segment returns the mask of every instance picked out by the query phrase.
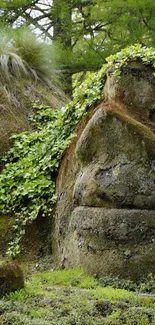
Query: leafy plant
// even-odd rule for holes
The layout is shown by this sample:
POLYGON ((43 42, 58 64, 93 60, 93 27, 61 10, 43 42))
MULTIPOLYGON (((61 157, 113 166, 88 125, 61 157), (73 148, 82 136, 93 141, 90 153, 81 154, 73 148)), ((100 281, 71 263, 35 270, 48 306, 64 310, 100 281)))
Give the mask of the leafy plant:
POLYGON ((6 299, 9 299, 11 301, 22 301, 29 300, 32 296, 33 298, 34 292, 33 288, 32 288, 26 284, 24 288, 20 290, 13 292, 11 292, 7 297, 6 295, 6 299))
POLYGON ((100 285, 104 287, 109 286, 114 287, 112 288, 126 289, 124 290, 136 291, 138 289, 138 285, 132 281, 130 280, 120 279, 122 278, 116 277, 115 278, 113 277, 105 276, 104 278, 100 278, 99 281, 100 285))
POLYGON ((149 275, 148 273, 147 279, 146 277, 144 281, 139 284, 139 291, 142 292, 148 292, 155 293, 155 278, 152 274, 151 272, 149 275))
MULTIPOLYGON (((33 116, 33 125, 37 129, 31 133, 21 133, 23 134, 13 136, 15 141, 13 146, 8 155, 9 162, 0 177, 1 191, 0 205, 1 211, 15 215, 15 223, 13 227, 16 236, 10 244, 8 251, 8 255, 16 256, 20 250, 20 241, 25 231, 25 225, 35 219, 39 214, 43 216, 46 214, 50 214, 52 205, 56 202, 55 187, 55 180, 57 168, 63 152, 70 142, 72 137, 66 130, 63 130, 63 115, 61 111, 51 110, 51 119, 46 124, 42 123, 42 129, 39 128, 35 122, 33 116)), ((40 112, 46 108, 43 106, 39 106, 40 112)))
POLYGON ((109 56, 106 60, 108 62, 108 66, 110 66, 114 65, 114 70, 113 74, 116 76, 120 76, 121 74, 121 68, 126 65, 129 61, 140 61, 144 64, 147 65, 151 65, 154 69, 155 67, 155 48, 151 47, 144 47, 140 44, 135 44, 137 45, 127 47, 114 55, 109 56))
POLYGON ((104 278, 100 278, 99 281, 100 286, 101 286, 105 287, 110 286, 114 288, 123 289, 131 291, 133 291, 145 293, 154 293, 155 291, 155 277, 154 277, 151 272, 147 277, 139 282, 133 282, 132 280, 126 279, 122 279, 118 277, 111 277, 105 276, 104 278))

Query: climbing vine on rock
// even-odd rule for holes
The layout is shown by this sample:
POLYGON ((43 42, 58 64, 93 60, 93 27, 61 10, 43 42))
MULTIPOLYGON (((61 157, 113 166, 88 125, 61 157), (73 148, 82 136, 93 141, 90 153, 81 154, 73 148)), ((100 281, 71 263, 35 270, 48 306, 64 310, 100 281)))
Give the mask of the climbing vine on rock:
POLYGON ((54 110, 43 105, 37 107, 36 121, 34 116, 32 118, 32 123, 35 129, 32 133, 21 133, 23 134, 13 136, 14 140, 14 145, 7 155, 7 159, 9 162, 3 172, 0 179, 1 192, 0 197, 0 204, 2 212, 14 215, 15 217, 15 223, 13 227, 15 234, 15 239, 11 242, 8 250, 8 254, 13 256, 19 253, 20 247, 19 243, 25 231, 25 225, 35 219, 40 214, 42 215, 51 213, 51 206, 56 202, 55 187, 55 179, 59 161, 63 152, 70 142, 71 136, 63 128, 63 116, 61 111, 55 110, 54 110), (39 126, 41 122, 42 128, 39 126))
MULTIPOLYGON (((121 68, 126 65, 130 61, 136 61, 136 60, 140 61, 144 64, 147 65, 151 65, 154 69, 155 67, 155 48, 142 47, 141 44, 136 44, 136 45, 128 47, 122 50, 114 55, 112 55, 107 58, 108 66, 110 66, 114 65, 114 75, 116 76, 120 76, 121 74, 121 68)), ((154 71, 153 74, 154 76, 154 71)))
POLYGON ((5 158, 6 162, 5 168, 0 176, 0 209, 1 213, 13 216, 15 220, 13 228, 14 232, 14 236, 9 245, 7 254, 13 257, 20 253, 21 240, 25 232, 25 226, 34 220, 40 215, 42 216, 51 214, 52 208, 56 201, 55 182, 59 165, 63 152, 69 145, 74 135, 74 129, 76 124, 87 111, 89 107, 102 97, 102 91, 104 84, 106 72, 111 65, 115 64, 116 75, 119 75, 123 65, 126 65, 128 61, 139 58, 145 64, 150 64, 155 68, 155 49, 150 49, 135 45, 123 50, 114 56, 110 56, 107 60, 107 64, 103 65, 102 69, 97 73, 90 74, 87 80, 79 87, 76 90, 73 101, 69 103, 66 107, 60 110, 37 104, 34 105, 34 114, 30 117, 32 129, 32 132, 24 132, 18 135, 13 135, 14 144, 5 158))
POLYGON ((79 89, 76 94, 73 101, 61 110, 56 109, 43 105, 34 104, 34 112, 30 119, 32 130, 31 132, 24 132, 20 134, 12 136, 14 144, 5 158, 6 164, 5 168, 0 176, 0 209, 1 213, 14 216, 15 220, 13 228, 14 236, 10 244, 7 252, 8 256, 14 257, 20 253, 21 240, 25 232, 25 226, 37 218, 38 215, 44 216, 51 214, 53 204, 56 202, 55 183, 58 167, 63 153, 70 143, 74 135, 73 130, 78 121, 86 111, 88 107, 92 105, 100 96, 101 90, 103 87, 103 77, 100 71, 96 76, 95 80, 90 76, 83 88, 79 89), (86 97, 86 88, 89 89, 86 97))

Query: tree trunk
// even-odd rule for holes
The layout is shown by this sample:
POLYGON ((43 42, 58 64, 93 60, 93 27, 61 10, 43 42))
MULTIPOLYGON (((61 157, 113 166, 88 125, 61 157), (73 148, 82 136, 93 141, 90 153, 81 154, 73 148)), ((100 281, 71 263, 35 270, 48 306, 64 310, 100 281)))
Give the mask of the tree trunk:
MULTIPOLYGON (((53 16, 54 26, 53 35, 53 39, 58 42, 61 43, 62 47, 65 51, 68 50, 68 53, 71 53, 72 47, 72 15, 71 0, 53 0, 53 16)), ((71 97, 72 95, 72 73, 69 68, 68 72, 63 73, 62 79, 63 79, 65 93, 71 97)))

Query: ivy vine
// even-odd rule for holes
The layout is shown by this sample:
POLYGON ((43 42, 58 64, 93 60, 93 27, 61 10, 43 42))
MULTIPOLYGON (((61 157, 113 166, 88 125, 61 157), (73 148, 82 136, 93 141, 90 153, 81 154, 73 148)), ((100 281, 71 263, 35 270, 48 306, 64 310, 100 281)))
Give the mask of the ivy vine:
MULTIPOLYGON (((150 48, 146 47, 144 47, 140 44, 135 44, 137 45, 130 46, 122 50, 114 55, 109 56, 106 61, 107 61, 109 67, 114 65, 114 70, 113 74, 118 77, 121 76, 121 71, 123 66, 127 65, 128 62, 138 60, 142 62, 142 63, 146 65, 151 65, 154 69, 155 67, 155 48, 151 47, 150 48)), ((153 74, 154 76, 154 71, 153 74)))
POLYGON ((52 214, 52 208, 57 199, 55 189, 55 182, 59 165, 63 152, 69 145, 74 135, 74 129, 76 124, 87 111, 89 107, 102 97, 102 91, 104 84, 106 72, 111 65, 115 64, 115 72, 117 76, 121 71, 122 66, 127 64, 128 60, 139 59, 145 64, 150 64, 155 68, 155 49, 142 47, 141 45, 136 45, 125 49, 115 55, 108 58, 106 63, 99 72, 91 74, 83 84, 77 88, 74 94, 74 100, 60 110, 48 107, 43 104, 34 104, 34 113, 30 118, 32 128, 33 132, 24 132, 20 134, 11 136, 15 142, 5 158, 6 165, 0 176, 0 211, 4 214, 13 215, 15 221, 13 226, 14 236, 8 247, 7 255, 13 257, 20 253, 21 241, 25 232, 25 226, 35 220, 39 215, 43 216, 52 214))
POLYGON ((101 72, 97 74, 95 80, 92 75, 88 78, 84 86, 79 88, 74 97, 74 100, 65 107, 60 110, 49 107, 43 104, 34 104, 34 114, 30 118, 30 122, 33 129, 33 132, 24 132, 20 134, 11 136, 15 142, 5 158, 6 164, 5 168, 0 176, 0 209, 1 213, 13 216, 15 221, 13 226, 14 236, 8 247, 7 254, 10 257, 14 257, 20 253, 21 241, 25 233, 25 226, 35 220, 39 215, 43 216, 51 214, 52 208, 56 201, 55 182, 58 168, 63 152, 69 145, 74 135, 74 127, 85 112, 96 100, 100 98, 104 77, 101 72), (88 89, 87 96, 85 90, 88 89))

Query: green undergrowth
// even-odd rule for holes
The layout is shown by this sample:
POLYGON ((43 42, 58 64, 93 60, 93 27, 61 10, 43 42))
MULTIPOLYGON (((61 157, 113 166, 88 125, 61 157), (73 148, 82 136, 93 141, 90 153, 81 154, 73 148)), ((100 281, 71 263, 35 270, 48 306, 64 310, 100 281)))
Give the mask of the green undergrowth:
POLYGON ((69 286, 83 288, 88 288, 86 289, 94 288, 98 285, 98 281, 93 277, 92 276, 88 276, 82 269, 71 269, 69 270, 59 270, 51 272, 46 272, 37 274, 32 277, 32 281, 38 286, 39 283, 55 286, 60 286, 64 287, 69 286))
POLYGON ((107 287, 103 288, 96 279, 88 275, 82 269, 75 269, 73 270, 66 270, 50 271, 36 274, 25 284, 25 288, 15 292, 7 296, 0 300, 0 324, 7 325, 27 325, 29 324, 36 325, 109 325, 121 324, 124 325, 144 325, 155 324, 155 297, 142 297, 130 291, 107 287))
POLYGON ((151 273, 149 274, 139 281, 135 282, 131 280, 127 279, 122 279, 119 277, 111 277, 105 276, 104 278, 100 278, 99 281, 100 286, 105 287, 110 286, 117 289, 123 289, 131 291, 136 292, 155 294, 155 276, 151 273))
POLYGON ((116 75, 120 74, 122 66, 127 64, 128 61, 139 59, 145 64, 151 64, 153 68, 155 65, 155 49, 151 48, 150 49, 137 45, 125 49, 115 55, 108 58, 106 63, 99 72, 91 74, 82 85, 77 88, 74 94, 74 99, 65 107, 60 110, 43 105, 37 104, 34 105, 34 114, 30 117, 31 125, 31 132, 26 132, 13 136, 14 144, 6 158, 6 165, 0 177, 0 213, 3 214, 13 215, 15 221, 13 227, 13 238, 9 245, 7 252, 8 256, 14 257, 20 253, 21 242, 25 232, 25 227, 39 216, 51 215, 53 206, 57 199, 55 191, 55 184, 58 168, 63 154, 65 150, 71 142, 74 136, 74 129, 79 120, 85 115, 90 107, 103 97, 103 90, 107 69, 114 64, 116 75))

